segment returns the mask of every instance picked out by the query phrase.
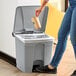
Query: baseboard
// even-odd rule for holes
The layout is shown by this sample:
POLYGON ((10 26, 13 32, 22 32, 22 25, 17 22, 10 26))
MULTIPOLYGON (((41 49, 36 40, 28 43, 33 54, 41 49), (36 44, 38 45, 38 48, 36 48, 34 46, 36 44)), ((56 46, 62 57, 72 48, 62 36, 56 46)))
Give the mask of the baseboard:
POLYGON ((16 59, 0 51, 0 59, 2 59, 11 64, 14 66, 16 66, 16 59))

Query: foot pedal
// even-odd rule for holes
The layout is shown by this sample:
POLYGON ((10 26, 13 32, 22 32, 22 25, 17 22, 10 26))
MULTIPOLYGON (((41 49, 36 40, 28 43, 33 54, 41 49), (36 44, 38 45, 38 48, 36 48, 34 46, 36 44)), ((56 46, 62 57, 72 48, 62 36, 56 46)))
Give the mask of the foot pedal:
POLYGON ((37 72, 36 69, 37 68, 44 65, 44 62, 41 60, 35 60, 33 66, 32 72, 37 72))

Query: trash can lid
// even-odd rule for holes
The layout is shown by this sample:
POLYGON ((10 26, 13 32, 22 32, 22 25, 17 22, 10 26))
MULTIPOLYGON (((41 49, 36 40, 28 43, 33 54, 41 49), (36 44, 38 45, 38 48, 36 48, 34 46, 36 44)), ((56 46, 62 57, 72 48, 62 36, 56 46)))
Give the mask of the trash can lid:
POLYGON ((15 19, 14 24, 13 33, 16 33, 14 34, 19 33, 17 34, 21 33, 19 34, 24 33, 24 34, 33 33, 41 33, 45 32, 45 30, 47 19, 48 11, 48 7, 46 6, 43 10, 39 16, 39 20, 41 25, 41 28, 38 30, 35 29, 34 24, 33 24, 31 19, 35 16, 35 10, 39 7, 41 6, 18 6, 16 9, 15 19))

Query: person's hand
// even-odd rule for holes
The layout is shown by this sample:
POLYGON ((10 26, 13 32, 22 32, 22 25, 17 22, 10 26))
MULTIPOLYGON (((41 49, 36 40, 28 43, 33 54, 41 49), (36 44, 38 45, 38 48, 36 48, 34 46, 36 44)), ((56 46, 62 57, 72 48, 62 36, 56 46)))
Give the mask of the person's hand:
POLYGON ((35 14, 37 18, 40 14, 42 10, 43 9, 40 8, 36 9, 35 14))

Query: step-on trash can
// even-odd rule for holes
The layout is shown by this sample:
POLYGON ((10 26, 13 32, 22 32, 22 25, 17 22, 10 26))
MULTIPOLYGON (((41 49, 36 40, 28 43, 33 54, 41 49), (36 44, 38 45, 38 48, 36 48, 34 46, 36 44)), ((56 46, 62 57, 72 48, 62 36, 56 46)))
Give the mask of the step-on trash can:
POLYGON ((48 7, 45 7, 41 13, 39 17, 40 22, 41 24, 41 28, 38 30, 36 30, 31 20, 34 15, 35 17, 35 10, 39 7, 41 6, 20 6, 16 8, 15 20, 14 25, 14 29, 12 34, 15 38, 16 46, 16 60, 17 68, 18 68, 23 72, 30 73, 35 70, 36 67, 39 66, 46 65, 50 63, 51 59, 52 47, 53 41, 53 37, 49 36, 44 33, 45 32, 46 24, 48 13, 48 7))

